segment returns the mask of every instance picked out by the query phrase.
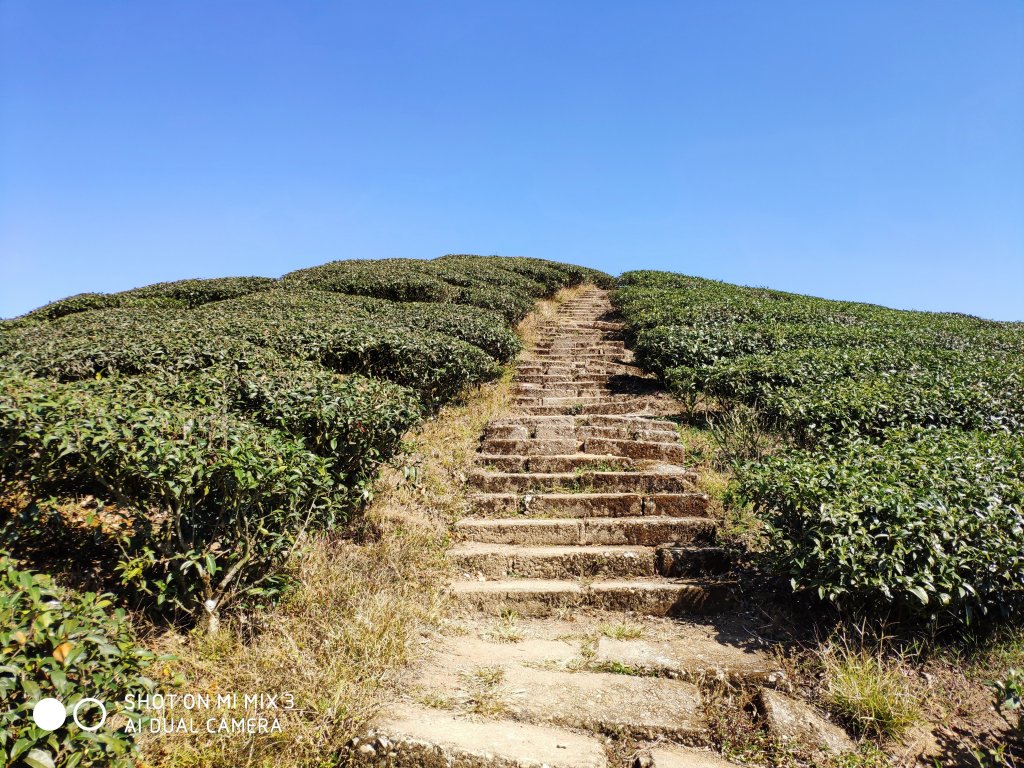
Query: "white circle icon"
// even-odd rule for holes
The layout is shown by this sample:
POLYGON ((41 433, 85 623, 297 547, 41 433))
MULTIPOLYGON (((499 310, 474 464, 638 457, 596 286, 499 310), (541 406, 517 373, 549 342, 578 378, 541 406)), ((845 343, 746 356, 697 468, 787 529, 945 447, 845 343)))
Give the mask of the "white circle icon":
POLYGON ((32 715, 34 721, 39 728, 48 731, 55 731, 63 725, 66 719, 66 711, 64 705, 56 698, 48 697, 38 701, 33 708, 32 715))
POLYGON ((84 731, 93 732, 97 731, 104 723, 107 716, 107 712, 102 702, 94 698, 87 697, 79 700, 74 707, 72 714, 74 722, 84 731), (96 705, 101 709, 102 713, 99 723, 92 726, 83 725, 78 718, 79 709, 86 703, 92 703, 96 705))

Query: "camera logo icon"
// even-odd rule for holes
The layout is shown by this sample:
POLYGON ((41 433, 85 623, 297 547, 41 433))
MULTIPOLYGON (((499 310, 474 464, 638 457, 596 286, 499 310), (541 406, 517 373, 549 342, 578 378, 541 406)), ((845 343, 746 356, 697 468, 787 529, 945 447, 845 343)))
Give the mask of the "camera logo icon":
MULTIPOLYGON (((89 732, 97 732, 103 725, 107 717, 107 711, 104 705, 100 700, 90 697, 86 697, 79 700, 72 709, 71 715, 74 722, 80 729, 89 732), (84 707, 90 705, 98 707, 101 712, 99 722, 92 725, 85 725, 80 719, 80 711, 84 707)), ((39 728, 48 731, 55 731, 65 723, 67 718, 67 711, 63 703, 56 698, 48 697, 42 699, 35 704, 32 712, 33 720, 39 728)))

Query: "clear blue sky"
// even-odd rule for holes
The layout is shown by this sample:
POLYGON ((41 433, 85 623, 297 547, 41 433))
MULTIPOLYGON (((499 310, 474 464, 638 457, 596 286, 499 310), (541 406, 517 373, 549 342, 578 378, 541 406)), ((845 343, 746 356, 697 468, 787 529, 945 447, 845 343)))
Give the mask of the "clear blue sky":
POLYGON ((452 251, 537 256, 594 266, 616 273, 641 266, 907 308, 963 311, 994 318, 1024 320, 1024 3, 1020 0, 613 2, 540 0, 441 2, 0 0, 0 316, 11 316, 73 292, 120 290, 156 281, 201 276, 280 273, 338 258, 431 257, 452 251))

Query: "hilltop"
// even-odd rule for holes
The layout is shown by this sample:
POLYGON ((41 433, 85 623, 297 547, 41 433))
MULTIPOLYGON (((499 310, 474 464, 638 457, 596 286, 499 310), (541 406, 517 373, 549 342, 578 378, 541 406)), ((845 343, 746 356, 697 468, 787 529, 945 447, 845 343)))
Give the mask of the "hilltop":
MULTIPOLYGON (((2 673, 0 686, 13 704, 1 725, 24 745, 115 762, 129 754, 135 739, 123 730, 105 746, 70 731, 56 747, 22 721, 42 684, 67 699, 101 688, 112 701, 131 688, 155 690, 179 674, 186 685, 225 688, 297 681, 335 691, 333 700, 305 700, 290 740, 256 740, 263 752, 246 758, 232 744, 149 743, 146 759, 202 765, 269 764, 286 750, 302 765, 321 749, 342 754, 435 632, 451 631, 455 606, 498 612, 493 626, 477 619, 458 626, 488 642, 515 645, 518 619, 562 593, 560 621, 595 610, 622 614, 606 638, 649 630, 669 644, 692 624, 645 624, 645 614, 717 604, 749 632, 749 613, 765 605, 775 612, 771 638, 798 692, 860 740, 855 765, 880 765, 916 739, 947 760, 967 753, 934 742, 944 722, 990 761, 1005 759, 1024 680, 1019 625, 1024 583, 1024 326, 959 315, 901 311, 645 270, 612 277, 583 267, 535 259, 451 255, 432 260, 338 261, 282 276, 177 281, 111 294, 79 294, 0 323, 0 468, 3 550, 0 614, 14 629, 0 636, 23 671, 2 673), (610 556, 626 574, 674 579, 671 585, 592 587, 610 575, 610 556), (546 541, 578 530, 577 518, 598 517, 608 541, 546 541), (517 583, 529 569, 558 577, 519 594, 517 583), (991 713, 989 683, 999 677, 1003 721, 991 713), (165 650, 179 658, 158 685, 154 673, 165 650), (520 542, 514 526, 551 532, 520 542), (937 679, 934 690, 915 681, 926 672, 937 679), (942 699, 965 690, 952 709, 942 699)), ((701 713, 708 725, 694 735, 725 757, 760 765, 803 765, 806 746, 764 742, 761 721, 727 713, 751 711, 743 681, 704 699, 730 705, 701 713)), ((613 660, 599 669, 585 651, 573 672, 649 676, 653 672, 613 660)), ((599 751, 613 763, 650 744, 612 735, 599 751)), ((536 628, 546 643, 555 626, 536 628)))

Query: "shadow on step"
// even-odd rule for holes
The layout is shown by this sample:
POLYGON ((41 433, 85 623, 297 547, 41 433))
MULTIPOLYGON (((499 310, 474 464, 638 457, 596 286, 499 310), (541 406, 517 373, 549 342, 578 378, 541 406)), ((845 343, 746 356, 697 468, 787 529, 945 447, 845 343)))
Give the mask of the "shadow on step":
POLYGON ((654 395, 663 391, 656 380, 639 376, 626 374, 613 374, 608 379, 606 385, 610 395, 654 395))

